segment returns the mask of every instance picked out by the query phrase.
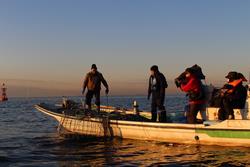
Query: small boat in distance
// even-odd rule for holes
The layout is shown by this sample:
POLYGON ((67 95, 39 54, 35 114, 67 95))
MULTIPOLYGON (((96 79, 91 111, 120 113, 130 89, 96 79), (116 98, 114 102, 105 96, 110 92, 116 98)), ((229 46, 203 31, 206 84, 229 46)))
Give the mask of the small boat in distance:
POLYGON ((197 116, 201 118, 205 115, 206 121, 202 124, 171 123, 150 122, 151 115, 150 112, 140 111, 131 109, 130 110, 107 106, 101 106, 101 113, 93 112, 95 113, 89 113, 84 111, 80 108, 70 109, 66 109, 60 106, 44 104, 39 104, 34 107, 41 112, 56 119, 59 123, 59 129, 63 129, 71 134, 102 137, 115 137, 131 139, 146 140, 175 143, 184 144, 216 145, 225 146, 237 146, 250 147, 250 125, 249 102, 250 96, 248 96, 247 101, 246 108, 241 110, 235 110, 235 119, 231 120, 219 121, 217 117, 218 108, 210 108, 209 106, 202 117, 202 113, 197 116))
POLYGON ((6 83, 3 83, 2 86, 1 90, 2 92, 1 96, 0 101, 8 101, 7 92, 6 94, 7 88, 5 84, 6 83))

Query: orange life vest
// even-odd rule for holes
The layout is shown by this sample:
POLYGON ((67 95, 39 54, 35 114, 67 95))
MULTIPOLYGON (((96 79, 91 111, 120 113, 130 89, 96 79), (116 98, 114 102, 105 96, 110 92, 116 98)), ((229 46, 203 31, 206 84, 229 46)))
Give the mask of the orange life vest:
POLYGON ((233 81, 228 83, 229 86, 230 84, 233 88, 227 91, 227 93, 229 93, 230 94, 234 92, 236 88, 242 81, 242 79, 237 79, 239 80, 235 80, 233 81))

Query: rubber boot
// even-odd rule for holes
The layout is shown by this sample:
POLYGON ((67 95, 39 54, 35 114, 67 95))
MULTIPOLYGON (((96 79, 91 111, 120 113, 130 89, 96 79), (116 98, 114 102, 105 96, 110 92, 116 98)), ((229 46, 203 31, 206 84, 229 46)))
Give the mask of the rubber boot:
POLYGON ((218 119, 223 121, 227 119, 227 114, 225 110, 221 108, 218 110, 218 119))
POLYGON ((151 112, 152 117, 151 120, 152 122, 156 122, 157 120, 157 113, 155 112, 151 112))
POLYGON ((91 105, 88 105, 88 111, 91 111, 92 110, 91 105))
POLYGON ((166 111, 164 110, 160 112, 159 115, 159 122, 167 122, 167 118, 166 111))
POLYGON ((100 112, 100 106, 96 106, 97 108, 98 115, 100 112))

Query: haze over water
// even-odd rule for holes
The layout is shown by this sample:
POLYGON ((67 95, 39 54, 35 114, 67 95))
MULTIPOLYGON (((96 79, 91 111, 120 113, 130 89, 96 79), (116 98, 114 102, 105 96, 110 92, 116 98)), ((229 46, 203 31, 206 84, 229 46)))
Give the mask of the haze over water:
POLYGON ((204 73, 207 77, 207 83, 223 84, 226 74, 233 70, 241 72, 248 77, 250 56, 250 32, 250 1, 246 0, 237 1, 233 0, 211 0, 207 1, 191 0, 186 1, 178 0, 167 1, 163 0, 153 1, 148 0, 106 1, 83 1, 77 0, 73 2, 62 0, 51 1, 47 0, 35 1, 31 0, 21 1, 2 0, 0 6, 0 18, 1 22, 0 37, 0 82, 7 82, 10 96, 34 97, 32 96, 80 95, 81 87, 83 78, 89 70, 92 63, 96 63, 110 84, 112 95, 145 95, 150 66, 155 64, 159 65, 160 69, 166 76, 170 84, 168 93, 174 94, 180 92, 173 86, 173 79, 190 66, 198 63, 203 69, 204 73))

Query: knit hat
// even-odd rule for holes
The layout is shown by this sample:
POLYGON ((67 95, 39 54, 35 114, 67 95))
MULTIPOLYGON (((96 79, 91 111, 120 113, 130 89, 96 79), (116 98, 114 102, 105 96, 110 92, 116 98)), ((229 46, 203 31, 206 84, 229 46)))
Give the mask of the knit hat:
POLYGON ((188 68, 184 71, 189 73, 191 74, 194 74, 195 72, 193 68, 188 68))
POLYGON ((238 73, 234 71, 232 71, 228 73, 226 77, 225 75, 225 78, 232 80, 238 79, 238 73))
POLYGON ((157 65, 153 65, 150 69, 151 71, 155 71, 155 72, 159 71, 158 66, 157 65))
POLYGON ((92 64, 91 69, 97 69, 97 68, 96 64, 92 64))

